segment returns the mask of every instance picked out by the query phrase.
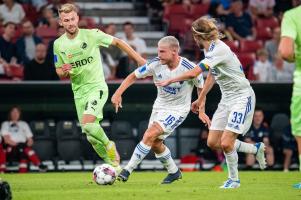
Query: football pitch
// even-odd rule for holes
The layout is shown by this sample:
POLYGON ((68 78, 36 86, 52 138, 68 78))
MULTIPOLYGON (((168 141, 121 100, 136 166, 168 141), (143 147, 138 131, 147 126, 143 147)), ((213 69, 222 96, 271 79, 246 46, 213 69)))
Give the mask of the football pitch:
POLYGON ((301 190, 292 188, 292 184, 301 181, 301 173, 297 172, 291 172, 287 173, 279 172, 240 172, 241 187, 237 189, 225 190, 217 188, 225 181, 226 176, 226 172, 189 172, 183 173, 183 179, 170 185, 160 185, 160 181, 167 175, 163 172, 136 172, 132 174, 128 182, 124 183, 116 181, 112 186, 100 186, 95 184, 92 180, 92 173, 82 172, 66 172, 64 173, 40 173, 18 174, 1 174, 0 177, 10 183, 13 195, 13 200, 109 200, 145 200, 164 200, 171 199, 176 200, 193 199, 206 200, 214 200, 218 199, 223 200, 233 200, 237 199, 242 200, 276 200, 301 200, 301 190))

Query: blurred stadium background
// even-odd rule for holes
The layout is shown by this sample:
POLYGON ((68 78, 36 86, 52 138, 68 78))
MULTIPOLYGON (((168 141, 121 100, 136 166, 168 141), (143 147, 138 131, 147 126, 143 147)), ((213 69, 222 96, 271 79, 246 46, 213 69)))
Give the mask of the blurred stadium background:
MULTIPOLYGON (((38 4, 33 0, 18 0, 25 12, 25 18, 30 20, 35 28, 35 33, 47 46, 58 36, 58 24, 51 21, 43 15, 43 10, 48 9, 55 11, 60 3, 73 2, 80 8, 81 21, 80 26, 84 28, 98 28, 105 30, 106 25, 113 23, 117 28, 116 37, 124 37, 123 28, 123 23, 130 22, 135 25, 135 34, 144 40, 147 47, 144 53, 147 58, 152 58, 156 56, 156 46, 158 39, 166 35, 174 35, 180 40, 182 49, 181 54, 188 57, 197 62, 203 57, 202 53, 194 44, 189 26, 194 19, 204 15, 209 15, 215 17, 226 36, 225 41, 239 57, 243 65, 246 75, 250 80, 257 96, 257 106, 263 108, 265 113, 265 120, 271 131, 270 138, 276 161, 272 169, 281 171, 283 167, 282 129, 289 124, 289 109, 292 87, 292 78, 281 80, 274 79, 261 81, 254 73, 254 66, 256 62, 256 51, 266 47, 266 41, 273 40, 273 31, 280 26, 281 18, 284 11, 292 7, 292 1, 277 0, 272 8, 272 15, 267 17, 255 16, 250 11, 249 0, 243 0, 244 11, 251 13, 252 23, 250 28, 256 30, 257 34, 253 35, 252 40, 237 39, 228 32, 227 25, 227 16, 231 10, 231 5, 223 4, 224 1, 213 0, 169 1, 150 0, 114 1, 85 0, 69 1, 47 0, 45 5, 38 4), (286 120, 279 120, 279 116, 286 116, 286 120), (221 6, 225 12, 220 12, 221 6)), ((29 123, 34 135, 34 150, 48 167, 49 171, 71 171, 92 170, 96 165, 101 162, 82 134, 76 118, 76 112, 69 80, 50 80, 51 78, 43 80, 31 80, 25 77, 26 65, 24 60, 16 53, 17 62, 6 61, 8 65, 3 66, 0 79, 0 122, 7 120, 7 114, 12 105, 19 105, 22 109, 22 119, 29 123)), ((117 143, 117 147, 121 155, 122 163, 126 163, 145 130, 153 102, 156 96, 156 88, 148 78, 131 87, 124 96, 124 103, 122 111, 116 115, 109 101, 105 107, 104 118, 102 125, 110 137, 117 143)), ((190 114, 182 126, 170 137, 166 141, 178 163, 185 170, 200 170, 199 160, 185 161, 184 157, 193 153, 197 150, 200 132, 203 127, 196 115, 190 114)), ((208 113, 211 117, 220 98, 219 87, 215 86, 208 96, 207 109, 208 113)), ((163 169, 152 153, 138 168, 142 170, 163 169)), ((122 75, 115 74, 107 79, 111 96, 122 80, 122 75)), ((22 20, 17 23, 12 41, 15 45, 17 40, 22 37, 22 20)), ((18 166, 14 160, 8 162, 7 171, 18 171, 18 166)), ((298 168, 295 148, 291 169, 294 170, 298 168)), ((240 156, 240 168, 244 170, 244 157, 240 156)), ((2 18, 1 35, 5 30, 5 20, 2 18)), ((37 167, 30 165, 31 171, 38 171, 37 167)), ((128 73, 134 68, 130 66, 124 73, 128 73)), ((204 168, 209 169, 214 163, 210 163, 204 168)), ((54 11, 51 18, 56 19, 57 15, 54 11)), ((51 55, 46 58, 51 64, 51 55)), ((47 51, 51 54, 51 45, 47 51)), ((272 73, 272 69, 266 73, 272 73)))

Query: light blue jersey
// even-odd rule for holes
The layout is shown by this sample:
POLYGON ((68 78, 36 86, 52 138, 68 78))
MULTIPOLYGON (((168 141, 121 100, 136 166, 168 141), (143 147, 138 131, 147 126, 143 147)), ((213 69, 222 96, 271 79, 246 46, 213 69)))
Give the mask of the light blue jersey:
MULTIPOLYGON (((193 79, 185 81, 176 82, 164 87, 157 87, 157 97, 153 106, 153 109, 177 111, 189 112, 191 103, 191 97, 194 86, 202 89, 204 82, 202 74, 199 75, 199 76, 193 79)), ((197 65, 185 58, 181 57, 179 64, 174 70, 170 70, 167 65, 163 65, 160 63, 160 59, 157 57, 148 62, 144 65, 135 70, 135 74, 137 78, 144 78, 148 76, 153 76, 153 81, 156 82, 166 80, 171 78, 176 77, 194 68, 197 65)))

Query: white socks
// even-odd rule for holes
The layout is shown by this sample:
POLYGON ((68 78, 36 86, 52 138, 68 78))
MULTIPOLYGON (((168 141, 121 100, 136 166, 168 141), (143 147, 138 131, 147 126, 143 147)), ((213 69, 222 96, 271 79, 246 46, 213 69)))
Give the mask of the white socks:
POLYGON ((141 162, 149 152, 151 148, 151 147, 146 145, 141 141, 136 147, 129 162, 126 166, 125 169, 131 173, 141 162))
POLYGON ((226 153, 224 152, 227 164, 228 170, 228 177, 233 180, 235 181, 239 180, 238 173, 238 155, 236 150, 235 148, 232 152, 226 153))
POLYGON ((160 161, 167 170, 169 174, 173 174, 177 172, 178 170, 178 168, 175 163, 171 156, 171 153, 168 147, 166 145, 165 147, 165 151, 160 154, 155 154, 156 158, 160 160, 160 161))
POLYGON ((235 141, 234 148, 235 148, 237 152, 242 152, 246 153, 255 154, 257 153, 257 149, 255 145, 253 144, 248 143, 240 141, 241 140, 236 139, 235 141))

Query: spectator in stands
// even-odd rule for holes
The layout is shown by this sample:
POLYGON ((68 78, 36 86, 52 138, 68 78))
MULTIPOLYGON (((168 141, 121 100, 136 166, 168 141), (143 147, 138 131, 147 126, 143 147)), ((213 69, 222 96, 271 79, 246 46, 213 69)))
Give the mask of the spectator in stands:
MULTIPOLYGON (((100 48, 101 54, 103 58, 104 63, 107 65, 105 73, 105 77, 107 73, 107 75, 106 79, 112 79, 116 78, 116 69, 118 65, 121 58, 124 57, 121 50, 117 47, 112 45, 107 48, 100 48)), ((111 23, 107 25, 106 24, 104 32, 110 35, 115 36, 116 32, 116 25, 113 23, 111 23)))
POLYGON ((135 35, 134 30, 135 32, 134 25, 134 24, 130 22, 125 22, 123 25, 123 30, 125 35, 122 39, 135 49, 141 56, 145 58, 147 57, 146 48, 147 48, 146 45, 145 41, 141 38, 135 35))
POLYGON ((8 64, 4 59, 0 58, 0 78, 4 78, 4 79, 8 78, 6 72, 7 71, 9 70, 9 66, 8 64))
POLYGON ((35 53, 36 45, 40 43, 42 43, 42 39, 36 36, 34 33, 35 30, 33 25, 31 21, 27 20, 22 23, 23 36, 17 40, 16 44, 18 59, 20 63, 25 64, 27 63, 35 57, 35 53))
MULTIPOLYGON (((127 43, 138 53, 143 57, 145 58, 147 57, 146 50, 146 45, 145 41, 141 38, 137 37, 134 33, 134 25, 130 22, 125 22, 123 25, 123 29, 125 36, 121 38, 127 43)), ((121 59, 120 59, 117 67, 116 68, 116 75, 115 73, 116 78, 124 78, 128 76, 136 67, 136 62, 124 54, 123 55, 121 59)))
POLYGON ((31 0, 32 5, 36 8, 37 11, 40 11, 40 9, 48 4, 48 1, 46 0, 31 0))
POLYGON ((24 19, 25 15, 25 13, 22 6, 19 4, 14 2, 14 0, 3 0, 3 3, 5 4, 0 5, 0 19, 2 19, 4 24, 8 22, 13 22, 16 24, 20 24, 23 19, 24 19))
MULTIPOLYGON (((267 162, 267 166, 271 168, 273 166, 274 162, 274 152, 269 140, 270 131, 268 128, 266 123, 264 123, 264 113, 262 109, 260 108, 256 108, 254 113, 253 122, 251 127, 249 131, 248 131, 246 135, 245 142, 252 143, 263 142, 265 145, 265 150, 267 162)), ((251 169, 255 162, 255 156, 252 154, 247 154, 246 159, 246 167, 251 169)))
MULTIPOLYGON (((7 158, 14 158, 14 159, 18 158, 20 162, 19 165, 19 173, 23 173, 27 172, 27 163, 29 159, 34 165, 38 166, 40 170, 47 170, 47 166, 43 165, 38 157, 32 148, 33 142, 33 135, 30 129, 28 124, 24 121, 20 121, 21 113, 21 109, 17 106, 15 106, 10 109, 8 121, 3 122, 1 128, 2 135, 4 139, 4 142, 6 145, 7 158)), ((0 163, 0 165, 2 164, 4 163, 0 163)))
POLYGON ((6 168, 6 152, 4 148, 3 149, 2 139, 1 130, 0 133, 0 173, 4 173, 6 168))
POLYGON ((293 74, 295 67, 295 63, 289 63, 283 60, 281 56, 277 54, 276 54, 274 58, 273 66, 270 74, 270 81, 273 82, 292 82, 293 80, 293 74))
POLYGON ((1 58, 7 63, 12 63, 16 61, 17 56, 16 51, 16 47, 12 40, 15 34, 16 25, 12 22, 7 22, 4 26, 4 32, 2 36, 0 38, 0 58, 1 58))
POLYGON ((51 61, 46 59, 47 53, 47 46, 42 43, 41 43, 36 46, 35 53, 35 57, 30 62, 25 65, 24 72, 24 80, 59 80, 58 76, 56 75, 55 68, 52 66, 51 61))
POLYGON ((38 26, 43 26, 50 27, 56 29, 58 25, 57 19, 54 17, 54 13, 53 12, 50 8, 46 7, 45 6, 42 10, 42 16, 38 21, 38 26))
POLYGON ((53 45, 55 40, 65 33, 65 31, 63 27, 62 26, 58 26, 57 31, 57 38, 56 38, 52 40, 48 43, 47 58, 48 61, 51 62, 51 66, 54 68, 55 68, 54 63, 53 45))
MULTIPOLYGON (((105 52, 109 54, 110 54, 110 55, 116 64, 117 64, 122 56, 122 52, 118 47, 111 45, 110 47, 106 48, 101 48, 101 51, 102 53, 105 52)), ((115 36, 116 34, 116 25, 114 23, 110 23, 105 26, 105 28, 104 32, 110 35, 115 36)))
POLYGON ((207 128, 206 129, 202 129, 199 136, 198 145, 196 149, 196 155, 200 157, 200 160, 201 168, 205 168, 202 166, 207 162, 209 161, 214 163, 216 166, 222 164, 224 161, 224 156, 222 150, 216 150, 214 151, 209 148, 207 144, 208 134, 209 132, 207 128))
POLYGON ((278 28, 273 29, 273 38, 270 40, 266 41, 265 46, 266 51, 267 49, 269 61, 272 62, 274 58, 277 53, 278 46, 279 46, 281 30, 280 31, 280 27, 276 27, 278 28))
POLYGON ((233 0, 231 4, 231 12, 226 18, 226 26, 228 31, 230 32, 234 39, 240 40, 247 39, 253 40, 255 37, 255 29, 253 25, 251 17, 248 13, 243 10, 243 4, 241 0, 233 0))
POLYGON ((249 3, 250 10, 252 15, 253 19, 255 19, 259 17, 263 17, 268 18, 272 16, 273 16, 273 9, 275 5, 275 0, 250 0, 249 3))
POLYGON ((285 128, 283 133, 282 136, 282 141, 283 149, 284 159, 283 168, 284 172, 288 172, 290 167, 291 162, 294 151, 296 151, 297 150, 296 141, 293 135, 292 136, 291 125, 289 125, 289 126, 285 128))
POLYGON ((255 76, 255 80, 256 80, 259 82, 269 82, 271 79, 272 64, 271 63, 268 59, 268 54, 266 50, 264 49, 259 49, 257 52, 257 59, 254 66, 253 72, 255 76))

